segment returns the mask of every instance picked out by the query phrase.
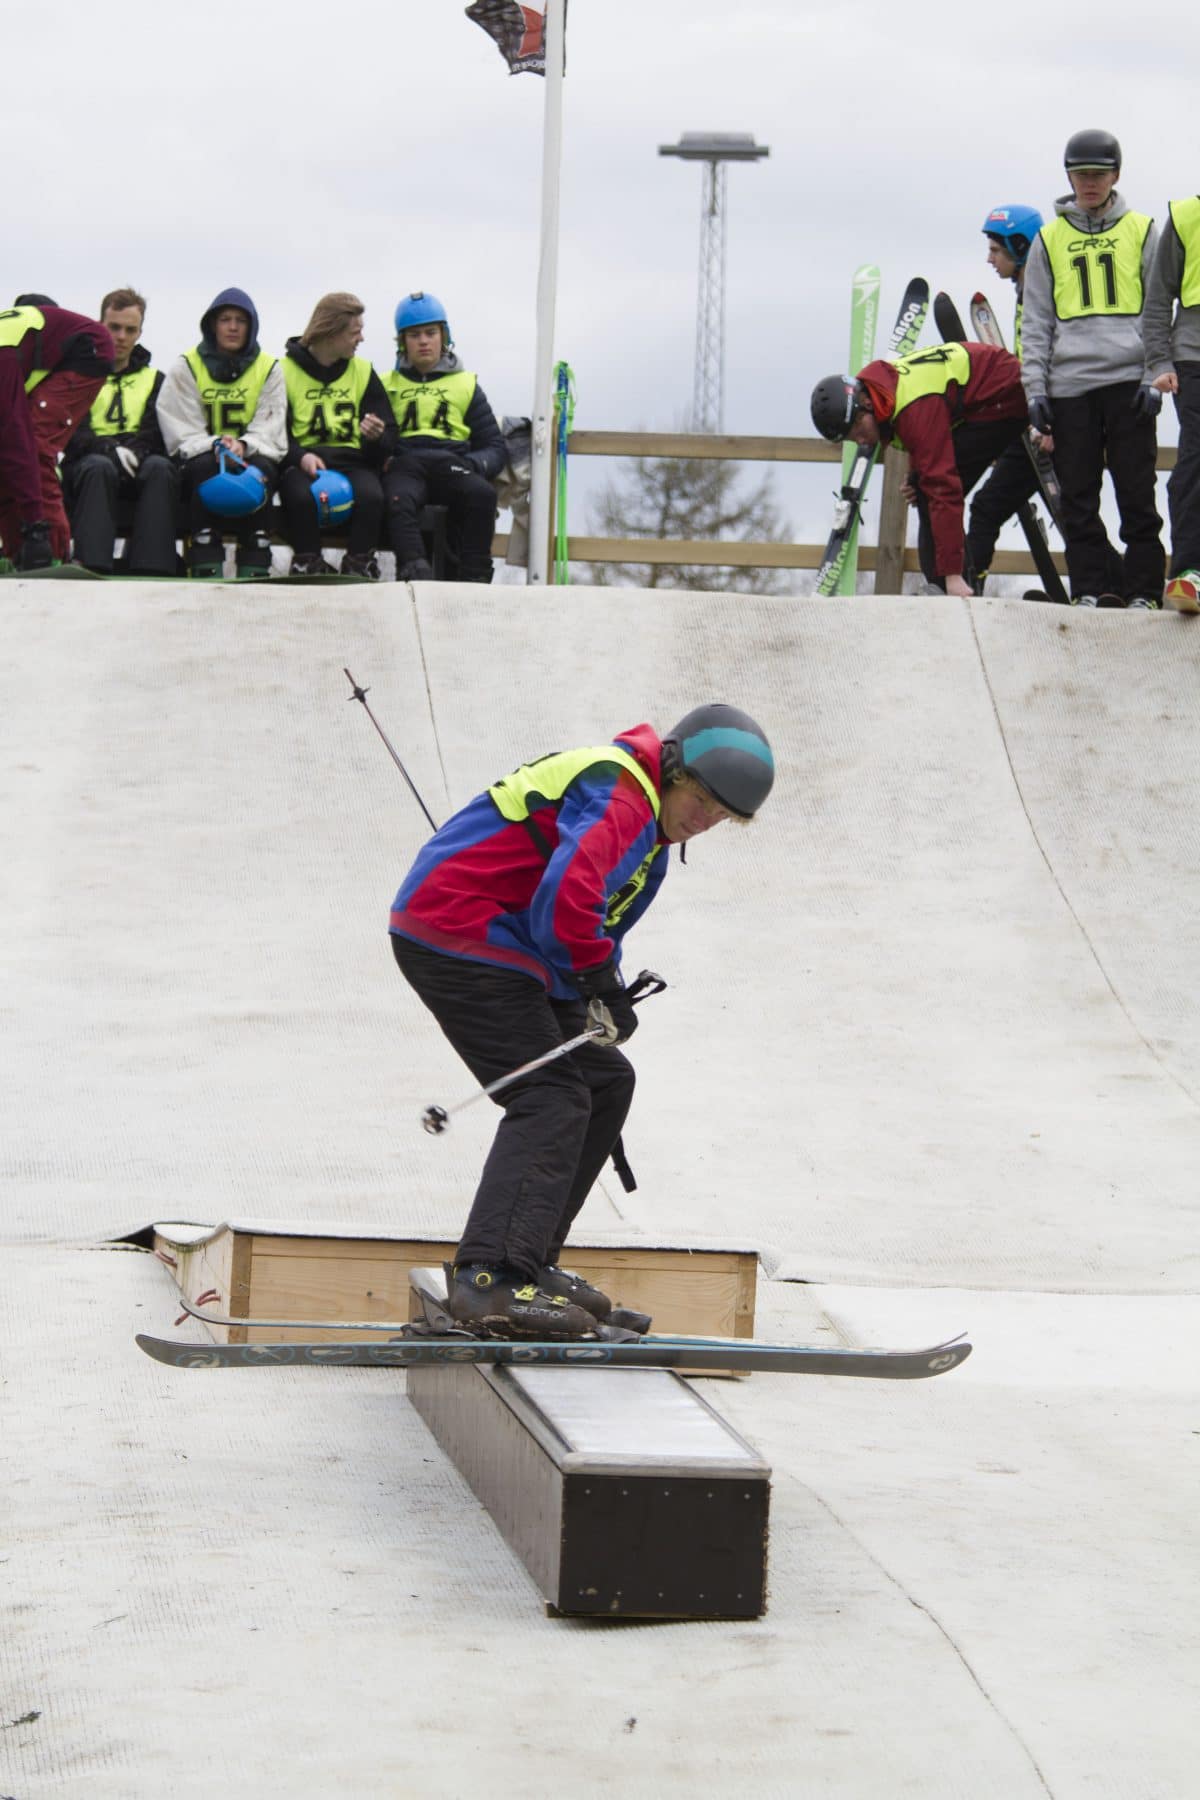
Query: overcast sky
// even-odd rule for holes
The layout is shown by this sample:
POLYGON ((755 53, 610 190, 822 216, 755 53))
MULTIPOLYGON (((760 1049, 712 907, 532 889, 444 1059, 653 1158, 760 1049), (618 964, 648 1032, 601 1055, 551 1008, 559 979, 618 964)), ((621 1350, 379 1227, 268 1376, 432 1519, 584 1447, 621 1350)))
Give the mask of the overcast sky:
MULTIPOLYGON (((982 221, 992 204, 1025 201, 1048 213, 1065 186, 1061 150, 1071 131, 1096 124, 1117 132, 1125 152, 1121 189, 1131 205, 1162 217, 1168 199, 1200 188, 1196 125, 1198 17, 1176 2, 1064 9, 1014 0, 992 7, 805 4, 803 0, 569 0, 556 345, 577 373, 577 427, 670 429, 684 421, 691 400, 701 171, 656 152, 685 131, 744 131, 771 147, 769 160, 729 169, 725 426, 733 432, 810 435, 807 401, 814 380, 845 363, 849 280, 860 262, 883 268, 882 333, 912 273, 952 292, 962 309, 981 286, 1009 326, 1011 295, 986 268, 982 221)), ((12 8, 5 18, 4 219, 8 289, 47 291, 65 305, 91 312, 106 289, 128 281, 149 296, 145 341, 161 364, 195 341, 199 314, 222 286, 247 287, 261 311, 263 347, 280 349, 324 291, 349 287, 366 301, 367 350, 381 369, 391 364, 393 306, 405 291, 427 287, 445 302, 459 349, 500 414, 531 411, 544 83, 530 73, 511 77, 491 40, 464 16, 461 0, 350 0, 344 5, 246 0, 234 10, 164 3, 129 13, 62 0, 52 8, 12 8)), ((830 471, 808 470, 783 498, 800 536, 823 535, 830 471)))

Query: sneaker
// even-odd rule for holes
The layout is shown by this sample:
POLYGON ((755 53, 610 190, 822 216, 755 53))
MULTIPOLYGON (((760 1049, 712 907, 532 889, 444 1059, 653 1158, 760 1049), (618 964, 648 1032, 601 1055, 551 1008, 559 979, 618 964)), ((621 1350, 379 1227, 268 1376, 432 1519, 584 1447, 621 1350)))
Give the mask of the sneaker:
POLYGON ((1159 602, 1143 597, 1134 597, 1127 602, 1126 610, 1158 610, 1159 602))
POLYGON ((1179 612, 1193 614, 1200 612, 1200 571, 1189 569, 1170 579, 1166 586, 1164 598, 1179 612))
POLYGON ((374 553, 356 553, 346 552, 341 565, 341 574, 371 581, 380 580, 380 568, 374 553))
POLYGON ((1070 602, 1072 606, 1081 608, 1096 609, 1099 603, 1097 597, 1092 595, 1084 595, 1077 598, 1072 596, 1070 602))
POLYGON ((194 579, 219 579, 224 573, 224 547, 222 542, 210 528, 202 528, 192 535, 188 556, 188 573, 194 579))
POLYGON ((430 581, 434 579, 434 570, 428 561, 422 558, 399 565, 397 569, 397 579, 407 581, 430 581))
POLYGON ((597 1322, 592 1314, 560 1295, 545 1294, 537 1285, 512 1270, 477 1264, 455 1265, 448 1295, 448 1310, 456 1322, 497 1336, 542 1339, 571 1339, 595 1334, 597 1322))
POLYGON ((609 1297, 578 1274, 555 1265, 547 1265, 539 1271, 538 1286, 543 1292, 564 1298, 587 1311, 598 1321, 606 1321, 614 1305, 609 1297))
POLYGON ((296 576, 319 576, 332 575, 336 573, 334 566, 318 551, 293 553, 290 573, 296 576))
POLYGON ((43 520, 25 522, 21 529, 21 543, 14 560, 14 569, 20 572, 51 567, 54 561, 50 538, 50 524, 43 520))

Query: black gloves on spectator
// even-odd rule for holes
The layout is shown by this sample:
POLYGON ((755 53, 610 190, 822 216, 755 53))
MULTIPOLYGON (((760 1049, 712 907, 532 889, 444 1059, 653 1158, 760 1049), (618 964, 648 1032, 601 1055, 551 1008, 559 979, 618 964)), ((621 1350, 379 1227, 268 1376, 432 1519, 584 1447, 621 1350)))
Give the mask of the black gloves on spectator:
POLYGON ((1139 417, 1154 418, 1159 414, 1162 404, 1162 393, 1149 384, 1140 384, 1131 403, 1132 409, 1139 417))
POLYGON ((1051 434, 1053 429, 1053 411, 1049 398, 1043 395, 1039 395, 1029 398, 1028 409, 1030 424, 1039 435, 1051 434))
POLYGON ((601 1041, 607 1044, 619 1044, 627 1041, 637 1028, 638 1021, 633 1003, 611 960, 599 969, 573 976, 577 988, 588 1004, 589 1023, 604 1026, 604 1035, 601 1041))

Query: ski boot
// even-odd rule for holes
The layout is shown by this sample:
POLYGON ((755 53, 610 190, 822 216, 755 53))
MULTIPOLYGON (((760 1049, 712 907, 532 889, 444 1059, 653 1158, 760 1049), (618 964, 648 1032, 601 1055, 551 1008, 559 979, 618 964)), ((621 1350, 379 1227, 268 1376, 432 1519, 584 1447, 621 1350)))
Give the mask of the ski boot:
POLYGON ((434 579, 434 571, 431 564, 425 558, 419 558, 400 564, 398 559, 396 580, 409 581, 429 581, 434 579))
POLYGON ((269 533, 257 528, 246 542, 239 541, 236 556, 236 576, 242 580, 265 580, 269 578, 271 563, 271 541, 269 533))
POLYGON ((373 552, 357 553, 347 551, 343 558, 340 573, 345 576, 355 576, 365 580, 376 581, 380 580, 380 567, 373 552))
POLYGON ((609 1297, 578 1274, 555 1265, 548 1265, 539 1272, 538 1287, 546 1293, 561 1296, 591 1313, 601 1325, 609 1325, 622 1336, 614 1341, 625 1341, 625 1335, 638 1336, 648 1332, 652 1316, 615 1305, 609 1297))
POLYGON ((50 527, 47 521, 26 521, 22 527, 21 542, 14 560, 14 568, 20 572, 52 567, 54 560, 50 537, 50 527))
POLYGON ((188 554, 188 573, 192 579, 220 579, 224 571, 224 545, 222 540, 210 527, 202 527, 192 534, 188 554))
POLYGON ((597 1321, 593 1314, 561 1295, 548 1294, 514 1270, 478 1264, 454 1265, 448 1285, 448 1311, 457 1324, 468 1326, 488 1336, 525 1337, 540 1340, 573 1339, 596 1335, 597 1321))
POLYGON ((314 552, 297 552, 293 554, 290 573, 298 577, 331 576, 336 573, 335 566, 323 556, 319 550, 314 552))

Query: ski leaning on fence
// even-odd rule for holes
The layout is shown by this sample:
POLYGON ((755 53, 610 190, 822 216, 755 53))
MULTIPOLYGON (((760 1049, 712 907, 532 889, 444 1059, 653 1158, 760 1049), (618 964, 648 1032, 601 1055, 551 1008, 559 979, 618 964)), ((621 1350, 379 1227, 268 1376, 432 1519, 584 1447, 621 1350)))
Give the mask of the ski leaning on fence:
MULTIPOLYGON (((879 452, 856 450, 848 478, 844 480, 834 512, 834 522, 816 578, 814 590, 817 594, 830 595, 837 593, 851 542, 859 522, 865 491, 879 452)), ((929 287, 925 279, 917 277, 908 284, 885 355, 893 359, 911 352, 917 345, 929 308, 929 287)))
MULTIPOLYGON (((1016 516, 1045 589, 1046 598, 1056 603, 1067 604, 1067 594, 1052 557, 1045 530, 1035 507, 1027 500, 1016 506, 1016 516)), ((934 301, 934 320, 944 342, 968 342, 968 334, 952 299, 944 292, 939 292, 934 301)), ((972 325, 978 335, 976 341, 1004 348, 1002 333, 984 297, 977 293, 973 298, 971 306, 972 325)), ((1024 439, 1025 447, 1033 458, 1041 492, 1047 493, 1039 470, 1039 455, 1027 433, 1024 439)), ((1050 459, 1046 456, 1045 461, 1056 489, 1057 485, 1050 459)), ((1047 503, 1053 515, 1053 508, 1048 498, 1047 503)))
MULTIPOLYGON (((865 265, 856 270, 853 278, 848 370, 855 374, 874 358, 881 279, 881 271, 876 265, 865 265)), ((856 591, 858 555, 858 519, 856 515, 852 526, 836 590, 840 594, 853 596, 856 591)), ((857 453, 856 445, 845 443, 842 456, 842 483, 849 483, 857 453)))
POLYGON ((920 1350, 831 1349, 771 1344, 749 1340, 649 1336, 630 1342, 609 1343, 587 1339, 549 1342, 492 1339, 412 1337, 366 1343, 322 1342, 200 1345, 138 1334, 135 1342, 149 1357, 177 1368, 192 1369, 304 1366, 406 1367, 411 1365, 502 1364, 589 1367, 634 1367, 730 1373, 749 1371, 911 1380, 932 1377, 956 1368, 972 1351, 964 1338, 920 1350))

